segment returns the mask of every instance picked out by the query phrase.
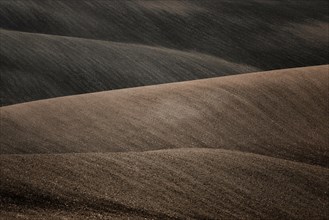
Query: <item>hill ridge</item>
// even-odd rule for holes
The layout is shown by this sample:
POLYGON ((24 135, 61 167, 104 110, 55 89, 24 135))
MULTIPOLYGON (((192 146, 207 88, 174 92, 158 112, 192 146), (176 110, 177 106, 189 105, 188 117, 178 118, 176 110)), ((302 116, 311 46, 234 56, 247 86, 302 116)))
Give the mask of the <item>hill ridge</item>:
POLYGON ((254 71, 256 68, 227 61, 223 59, 205 54, 155 47, 95 40, 47 35, 23 33, 10 31, 0 31, 0 36, 3 43, 0 48, 1 60, 1 105, 7 105, 47 98, 116 89, 181 81, 254 71))
POLYGON ((264 72, 186 82, 126 89, 45 100, 4 107, 1 108, 2 136, 1 154, 30 153, 103 152, 139 151, 186 147, 195 148, 220 148, 244 151, 325 166, 328 167, 328 144, 327 140, 328 132, 327 114, 328 110, 327 97, 328 65, 322 66, 264 72), (54 112, 50 116, 47 112, 54 112))

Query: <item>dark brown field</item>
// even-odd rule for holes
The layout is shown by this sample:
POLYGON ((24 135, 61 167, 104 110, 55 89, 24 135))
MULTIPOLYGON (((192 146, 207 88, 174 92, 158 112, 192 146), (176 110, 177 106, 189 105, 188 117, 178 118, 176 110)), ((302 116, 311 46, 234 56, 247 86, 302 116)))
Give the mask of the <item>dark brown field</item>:
POLYGON ((328 14, 329 4, 327 0, 300 1, 296 0, 174 0, 36 0, 0 0, 0 70, 1 74, 0 89, 1 95, 0 106, 56 97, 125 88, 198 79, 241 73, 328 64, 328 14))
POLYGON ((51 218, 70 217, 78 219, 85 218, 101 218, 119 217, 123 219, 129 218, 166 219, 324 219, 329 215, 328 209, 329 173, 328 168, 301 163, 255 154, 218 149, 208 149, 204 148, 194 149, 183 149, 120 153, 43 154, 23 155, 1 155, 1 215, 5 216, 51 218))
POLYGON ((328 111, 328 65, 322 66, 256 73, 161 85, 127 89, 31 102, 1 108, 2 145, 1 150, 1 212, 4 217, 23 218, 102 218, 193 219, 325 219, 328 215, 329 200, 328 111))
POLYGON ((241 64, 230 62, 220 58, 196 52, 189 52, 159 47, 95 40, 49 35, 10 31, 0 29, 0 38, 3 43, 0 48, 1 60, 1 79, 2 105, 6 105, 42 99, 108 90, 189 80, 257 71, 257 68, 241 64))
POLYGON ((246 220, 329 220, 329 10, 329 0, 81 0, 0 0, 0 220, 32 219, 45 220, 115 219, 246 220))

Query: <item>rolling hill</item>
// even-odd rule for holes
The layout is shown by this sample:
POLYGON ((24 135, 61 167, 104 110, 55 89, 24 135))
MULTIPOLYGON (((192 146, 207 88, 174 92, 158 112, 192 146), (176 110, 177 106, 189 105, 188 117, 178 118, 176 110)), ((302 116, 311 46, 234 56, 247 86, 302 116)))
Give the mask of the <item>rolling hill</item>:
POLYGON ((252 154, 216 149, 178 149, 143 152, 92 154, 80 154, 6 155, 1 155, 0 208, 1 215, 8 217, 32 218, 36 216, 41 218, 66 219, 111 219, 116 217, 122 219, 247 219, 325 219, 328 215, 329 206, 328 193, 329 170, 325 168, 252 154))
POLYGON ((43 100, 1 107, 0 202, 0 216, 7 219, 199 219, 325 219, 329 214, 328 183, 329 179, 328 148, 328 65, 320 66, 270 71, 167 84, 117 90, 43 100))
POLYGON ((33 0, 2 0, 0 4, 0 38, 1 106, 42 99, 115 89, 206 78, 231 74, 324 64, 328 64, 328 0, 302 1, 246 0, 229 1, 225 0, 206 0, 202 1, 192 0, 157 0, 153 1, 139 0, 108 1, 98 0, 65 0, 47 1, 33 0))
POLYGON ((42 99, 115 89, 140 86, 198 79, 254 71, 258 69, 244 65, 232 63, 212 56, 193 52, 186 52, 157 47, 101 41, 41 34, 33 34, 21 32, 0 30, 0 38, 2 43, 0 47, 1 79, 0 83, 1 99, 1 104, 6 105, 42 99))
POLYGON ((0 219, 54 219, 58 220, 93 219, 225 219, 263 219, 320 220, 329 218, 329 67, 328 63, 329 41, 329 1, 325 0, 233 0, 0 0, 0 219))
POLYGON ((194 0, 152 0, 130 0, 114 1, 92 0, 69 0, 45 1, 41 4, 39 0, 5 0, 0 2, 0 27, 5 29, 29 32, 59 35, 131 43, 160 46, 182 50, 194 50, 198 52, 214 55, 234 63, 242 63, 262 69, 274 69, 321 64, 327 64, 328 34, 324 29, 328 29, 328 15, 327 11, 329 4, 327 0, 301 1, 252 0, 206 0, 202 1, 194 0))
POLYGON ((328 65, 313 67, 246 74, 185 82, 134 88, 44 100, 9 106, 1 107, 1 154, 72 153, 101 152, 116 152, 141 151, 188 147, 216 148, 243 151, 308 163, 321 165, 328 167, 328 102, 328 65))

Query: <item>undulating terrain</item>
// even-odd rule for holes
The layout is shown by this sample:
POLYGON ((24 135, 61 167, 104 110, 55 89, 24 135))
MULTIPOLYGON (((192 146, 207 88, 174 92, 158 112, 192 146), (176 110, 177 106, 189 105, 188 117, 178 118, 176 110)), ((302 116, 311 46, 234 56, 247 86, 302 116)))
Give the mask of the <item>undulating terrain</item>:
POLYGON ((1 185, 1 215, 6 216, 37 216, 45 218, 60 216, 82 219, 88 217, 99 218, 122 217, 120 218, 179 219, 191 218, 196 219, 326 219, 328 215, 328 187, 329 173, 328 168, 269 157, 260 155, 220 149, 208 149, 204 148, 194 149, 183 149, 120 153, 52 154, 17 155, 1 155, 2 180, 1 185))
POLYGON ((1 108, 2 147, 0 153, 5 154, 67 153, 139 151, 191 147, 221 148, 261 154, 316 164, 329 167, 327 150, 329 131, 328 108, 328 65, 313 67, 292 69, 277 71, 256 73, 169 84, 119 90, 44 100, 9 106, 1 108))
POLYGON ((3 105, 13 104, 28 101, 54 97, 122 88, 173 82, 189 80, 254 71, 258 69, 246 65, 230 62, 216 57, 194 52, 187 52, 171 49, 131 44, 57 36, 1 30, 0 37, 4 43, 0 48, 1 62, 6 63, 1 66, 2 72, 1 79, 2 101, 3 105))
POLYGON ((6 105, 41 99, 122 88, 198 79, 240 73, 324 64, 328 64, 328 40, 329 2, 325 0, 302 1, 292 0, 287 1, 271 0, 129 0, 117 1, 91 0, 0 0, 0 37, 1 105, 6 105))
POLYGON ((81 0, 0 0, 0 178, 0 219, 242 219, 277 219, 316 220, 329 219, 329 48, 329 4, 328 0, 299 1, 293 0, 81 0))
POLYGON ((329 185, 328 124, 328 65, 314 67, 255 73, 193 81, 127 89, 44 100, 9 106, 1 108, 2 137, 1 150, 1 208, 3 216, 36 216, 84 218, 153 218, 162 219, 182 218, 249 219, 322 219, 328 216, 329 199, 328 195, 329 185))

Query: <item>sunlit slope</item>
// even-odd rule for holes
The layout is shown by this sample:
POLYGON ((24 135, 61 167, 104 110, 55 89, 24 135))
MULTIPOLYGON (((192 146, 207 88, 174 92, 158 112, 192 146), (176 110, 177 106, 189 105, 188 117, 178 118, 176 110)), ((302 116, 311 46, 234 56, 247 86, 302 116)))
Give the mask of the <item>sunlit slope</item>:
POLYGON ((329 170, 325 168, 252 154, 215 149, 174 149, 165 151, 94 154, 28 155, 1 155, 0 208, 2 215, 10 213, 20 213, 21 218, 26 214, 42 216, 80 216, 82 212, 86 216, 90 215, 97 219, 102 217, 119 216, 123 219, 129 217, 134 219, 138 217, 152 219, 171 219, 175 218, 210 219, 324 219, 328 214, 329 207, 328 193, 329 170))
POLYGON ((42 99, 122 88, 182 81, 254 71, 256 68, 230 62, 211 56, 194 52, 184 52, 176 50, 132 44, 127 44, 49 35, 23 33, 23 32, 0 30, 1 45, 0 50, 0 63, 1 79, 0 83, 1 99, 1 105, 6 105, 42 99))
POLYGON ((87 152, 141 151, 174 148, 217 148, 237 150, 293 160, 313 164, 318 164, 328 167, 328 125, 328 65, 314 67, 300 68, 248 74, 145 87, 59 98, 14 105, 1 108, 1 154, 18 154, 87 152))
POLYGON ((329 4, 327 0, 300 1, 254 0, 237 0, 233 1, 223 0, 128 0, 114 1, 92 0, 61 0, 51 1, 29 0, 1 0, 0 5, 0 28, 11 30, 105 40, 121 42, 160 46, 182 50, 192 50, 217 56, 223 59, 258 67, 265 70, 311 65, 328 64, 328 10, 329 4))

